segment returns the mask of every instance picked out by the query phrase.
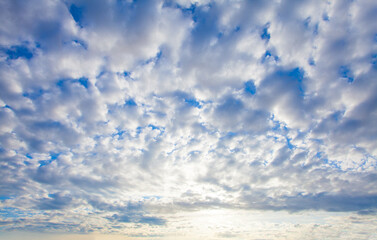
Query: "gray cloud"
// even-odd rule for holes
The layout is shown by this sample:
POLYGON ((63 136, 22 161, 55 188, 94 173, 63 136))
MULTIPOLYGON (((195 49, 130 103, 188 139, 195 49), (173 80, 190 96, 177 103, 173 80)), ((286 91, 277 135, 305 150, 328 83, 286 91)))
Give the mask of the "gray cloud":
MULTIPOLYGON (((207 209, 249 210, 351 212, 366 216, 375 215, 376 207, 377 120, 376 77, 377 27, 370 22, 375 22, 377 5, 372 1, 254 1, 237 2, 227 1, 56 1, 34 0, 26 3, 19 1, 1 1, 0 6, 0 120, 0 194, 1 224, 4 230, 66 231, 79 232, 118 232, 125 228, 169 227, 175 224, 171 214, 199 211, 207 209)), ((243 236, 222 231, 220 237, 243 236)))

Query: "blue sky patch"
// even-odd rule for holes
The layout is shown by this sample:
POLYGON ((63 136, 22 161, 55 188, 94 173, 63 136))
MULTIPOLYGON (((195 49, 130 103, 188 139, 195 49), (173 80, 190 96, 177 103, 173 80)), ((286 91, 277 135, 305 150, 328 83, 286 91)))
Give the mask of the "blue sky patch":
POLYGON ((0 201, 2 201, 7 200, 12 198, 12 197, 4 195, 0 195, 0 201))
POLYGON ((161 199, 162 197, 161 196, 153 195, 151 196, 142 196, 144 197, 142 198, 147 200, 155 198, 156 199, 161 199))
POLYGON ((292 150, 293 149, 296 147, 291 143, 291 139, 287 137, 286 136, 286 141, 288 148, 292 150))
POLYGON ((50 156, 51 160, 54 160, 58 158, 60 154, 61 153, 50 153, 50 156))
POLYGON ((262 63, 263 63, 267 62, 265 61, 271 58, 275 60, 273 61, 277 61, 279 60, 278 56, 274 55, 268 50, 266 50, 266 51, 262 58, 262 63))
POLYGON ((164 1, 163 7, 171 7, 175 8, 180 9, 185 17, 189 17, 195 22, 197 22, 198 19, 196 15, 197 8, 197 4, 195 3, 191 4, 190 7, 184 7, 177 3, 173 4, 172 1, 164 1))
POLYGON ((123 139, 123 135, 127 132, 124 130, 122 130, 117 128, 115 133, 112 133, 111 136, 113 137, 118 136, 118 139, 123 139))
POLYGON ((268 40, 266 41, 270 40, 271 37, 269 32, 268 31, 268 30, 270 26, 269 22, 268 24, 265 25, 262 30, 261 37, 263 40, 268 40))
POLYGON ((300 91, 300 95, 303 96, 305 95, 305 91, 303 83, 304 77, 304 70, 299 68, 295 68, 287 71, 279 71, 277 72, 278 76, 288 76, 289 78, 297 83, 298 90, 300 91))
POLYGON ((178 9, 179 7, 183 13, 193 15, 195 12, 197 7, 196 4, 191 4, 189 8, 183 8, 178 5, 178 9))
POLYGON ((248 81, 244 83, 244 88, 245 92, 251 95, 255 95, 256 91, 256 87, 253 81, 251 80, 248 81))
POLYGON ((152 130, 156 130, 154 129, 160 130, 160 127, 156 126, 152 124, 150 124, 147 126, 152 128, 152 130))
POLYGON ((79 79, 78 78, 78 82, 87 89, 89 84, 89 82, 88 78, 83 77, 79 79))
POLYGON ((80 77, 82 78, 74 79, 61 79, 56 82, 56 86, 57 86, 63 91, 70 85, 68 84, 76 83, 80 84, 82 86, 87 89, 88 89, 90 84, 89 79, 85 77, 80 77))
POLYGON ((65 81, 68 81, 66 80, 62 79, 56 82, 56 86, 58 86, 60 88, 64 87, 65 81))
POLYGON ((135 101, 133 101, 135 100, 131 98, 127 100, 126 99, 125 106, 133 107, 136 107, 137 105, 135 101))
POLYGON ((41 160, 37 162, 41 165, 38 166, 40 167, 48 165, 57 159, 57 157, 61 154, 59 153, 50 153, 50 159, 46 160, 41 160))
POLYGON ((377 54, 373 54, 371 58, 371 64, 373 65, 377 65, 377 54))
POLYGON ((347 82, 352 83, 354 80, 354 78, 351 70, 347 66, 343 65, 344 66, 340 66, 339 71, 338 70, 340 77, 347 79, 347 82))
POLYGON ((184 101, 188 104, 193 107, 199 108, 200 110, 201 106, 200 104, 196 99, 192 98, 185 98, 184 101))
POLYGON ((8 59, 14 60, 15 59, 21 58, 30 59, 33 57, 33 53, 25 46, 21 46, 23 45, 19 46, 13 46, 10 48, 6 50, 6 54, 8 55, 8 59))
POLYGON ((153 125, 154 124, 150 124, 147 126, 153 129, 151 130, 158 130, 160 132, 156 139, 159 137, 161 137, 165 132, 165 127, 153 125))
POLYGON ((53 160, 49 159, 51 160, 41 160, 37 162, 40 164, 39 167, 42 167, 50 164, 53 160))
POLYGON ((75 22, 81 27, 83 27, 83 15, 84 7, 79 7, 73 4, 72 4, 69 9, 69 11, 71 14, 75 22))
POLYGON ((299 68, 295 68, 293 69, 288 72, 288 76, 290 76, 297 80, 300 84, 303 80, 304 76, 303 70, 302 70, 299 68))

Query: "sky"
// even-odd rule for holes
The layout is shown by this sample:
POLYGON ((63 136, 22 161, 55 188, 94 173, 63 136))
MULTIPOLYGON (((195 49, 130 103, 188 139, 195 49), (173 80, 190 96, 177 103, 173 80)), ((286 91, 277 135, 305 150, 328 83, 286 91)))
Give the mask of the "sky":
POLYGON ((377 239, 377 0, 277 0, 263 1, 217 0, 1 0, 0 9, 0 239, 23 240, 49 239, 58 240, 194 239, 377 239))

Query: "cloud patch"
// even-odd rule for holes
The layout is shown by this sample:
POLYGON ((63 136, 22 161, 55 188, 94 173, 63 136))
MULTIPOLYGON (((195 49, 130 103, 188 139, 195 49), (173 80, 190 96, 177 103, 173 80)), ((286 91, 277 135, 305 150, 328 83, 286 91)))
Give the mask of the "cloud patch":
MULTIPOLYGON (((2 231, 25 230, 40 232, 125 233, 123 229, 132 229, 128 236, 169 236, 171 228, 185 235, 190 227, 202 229, 186 218, 213 209, 232 212, 243 211, 261 211, 273 214, 324 213, 335 218, 342 214, 355 214, 366 229, 370 227, 364 220, 376 213, 377 120, 376 77, 377 27, 370 22, 376 22, 377 5, 372 1, 237 1, 88 1, 84 0, 54 1, 36 0, 28 2, 5 0, 0 3, 0 105, 0 201, 2 231), (162 234, 161 228, 170 229, 162 234)), ((216 221, 222 228, 216 234, 222 238, 249 238, 246 228, 234 233, 216 221)), ((305 225, 305 229, 314 231, 316 227, 305 225)), ((327 231, 327 238, 336 238, 327 231)), ((340 230, 332 225, 328 229, 340 230)))

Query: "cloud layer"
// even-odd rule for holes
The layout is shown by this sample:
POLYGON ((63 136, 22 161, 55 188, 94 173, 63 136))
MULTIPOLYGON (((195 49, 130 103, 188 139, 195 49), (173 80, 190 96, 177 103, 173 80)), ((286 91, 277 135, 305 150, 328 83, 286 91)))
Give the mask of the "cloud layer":
MULTIPOLYGON (((189 1, 71 0, 59 1, 40 0, 26 1, 10 0, 0 2, 0 176, 0 228, 7 231, 12 230, 115 233, 127 226, 147 228, 174 225, 172 214, 210 209, 247 210, 351 212, 362 216, 375 214, 377 206, 377 80, 377 24, 377 3, 371 0, 349 1, 189 1)), ((225 233, 221 237, 232 237, 234 233, 225 233)))

